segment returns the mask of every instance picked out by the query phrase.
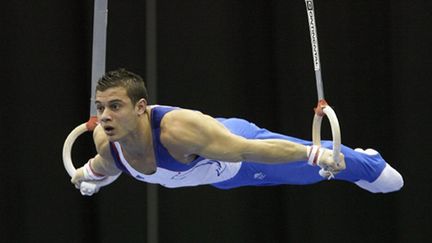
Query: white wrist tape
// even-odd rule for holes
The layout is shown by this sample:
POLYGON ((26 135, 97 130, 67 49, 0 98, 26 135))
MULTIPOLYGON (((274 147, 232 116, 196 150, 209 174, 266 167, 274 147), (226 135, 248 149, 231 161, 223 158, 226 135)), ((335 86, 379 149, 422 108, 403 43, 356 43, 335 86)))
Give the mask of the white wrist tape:
POLYGON ((90 159, 84 166, 83 170, 84 178, 87 180, 101 180, 105 178, 106 176, 99 174, 94 171, 93 170, 91 166, 91 161, 92 163, 93 159, 90 159))
POLYGON ((317 145, 313 145, 311 146, 306 146, 307 148, 307 150, 308 164, 314 166, 319 165, 319 160, 323 153, 323 149, 321 149, 321 147, 317 145))

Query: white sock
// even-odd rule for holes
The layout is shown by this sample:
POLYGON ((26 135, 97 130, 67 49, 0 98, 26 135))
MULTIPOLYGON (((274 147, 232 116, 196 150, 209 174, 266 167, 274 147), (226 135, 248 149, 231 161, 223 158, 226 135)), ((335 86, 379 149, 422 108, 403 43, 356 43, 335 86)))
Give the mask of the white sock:
MULTIPOLYGON (((381 173, 375 181, 369 182, 364 180, 360 180, 354 183, 364 189, 371 192, 376 193, 387 193, 400 190, 403 187, 404 183, 403 179, 399 172, 397 171, 387 163, 386 163, 385 167, 381 173)), ((359 149, 354 149, 356 151, 372 155, 378 152, 372 149, 367 149, 366 151, 359 149)))

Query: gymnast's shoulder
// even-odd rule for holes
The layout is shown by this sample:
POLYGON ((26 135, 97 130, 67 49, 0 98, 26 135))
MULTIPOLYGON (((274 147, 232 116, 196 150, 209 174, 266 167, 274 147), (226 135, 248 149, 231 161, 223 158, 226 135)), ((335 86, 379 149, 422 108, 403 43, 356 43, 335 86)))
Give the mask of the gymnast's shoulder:
POLYGON ((200 128, 200 126, 204 126, 217 121, 212 117, 199 111, 190 109, 179 108, 166 113, 162 120, 160 125, 162 130, 169 130, 171 131, 179 129, 182 130, 186 130, 190 129, 195 130, 196 128, 200 128))
POLYGON ((102 156, 103 157, 107 157, 103 155, 105 155, 110 154, 109 143, 109 141, 106 134, 105 133, 102 126, 100 125, 101 124, 97 125, 93 132, 93 138, 96 149, 98 154, 102 156))

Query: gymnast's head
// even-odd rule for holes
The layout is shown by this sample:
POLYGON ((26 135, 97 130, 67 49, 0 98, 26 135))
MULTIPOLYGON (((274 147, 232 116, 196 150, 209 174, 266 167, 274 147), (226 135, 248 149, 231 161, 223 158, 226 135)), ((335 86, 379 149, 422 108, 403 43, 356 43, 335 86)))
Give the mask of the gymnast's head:
POLYGON ((148 100, 148 95, 144 80, 138 75, 123 68, 119 68, 119 69, 107 72, 99 79, 96 88, 96 93, 105 91, 112 88, 124 88, 128 97, 129 97, 133 105, 134 105, 142 99, 145 99, 146 103, 148 100))

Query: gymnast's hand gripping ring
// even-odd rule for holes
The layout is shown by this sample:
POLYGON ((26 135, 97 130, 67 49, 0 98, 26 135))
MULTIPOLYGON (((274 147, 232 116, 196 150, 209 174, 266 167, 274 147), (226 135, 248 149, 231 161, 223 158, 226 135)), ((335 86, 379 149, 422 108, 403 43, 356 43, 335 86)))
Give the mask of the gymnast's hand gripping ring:
MULTIPOLYGON (((86 132, 93 131, 96 125, 96 117, 91 117, 89 121, 78 126, 69 134, 65 141, 63 148, 63 160, 64 166, 66 170, 72 178, 76 171, 71 158, 71 153, 73 145, 76 139, 81 135, 86 132)), ((104 180, 95 181, 81 182, 80 187, 80 191, 82 195, 90 196, 99 191, 100 187, 102 187, 112 183, 113 181, 117 179, 120 174, 113 176, 109 176, 103 179, 104 180)))
MULTIPOLYGON (((317 107, 315 109, 315 113, 313 121, 312 136, 313 144, 320 146, 321 144, 321 125, 323 116, 327 116, 329 120, 331 126, 333 141, 333 158, 336 164, 339 165, 339 156, 341 152, 341 139, 340 128, 338 120, 336 115, 333 109, 328 105, 326 101, 322 99, 323 100, 319 100, 317 107)), ((319 174, 323 176, 325 170, 321 170, 319 174)), ((329 170, 331 175, 329 178, 330 180, 333 176, 329 170)))

